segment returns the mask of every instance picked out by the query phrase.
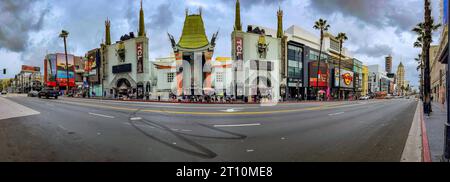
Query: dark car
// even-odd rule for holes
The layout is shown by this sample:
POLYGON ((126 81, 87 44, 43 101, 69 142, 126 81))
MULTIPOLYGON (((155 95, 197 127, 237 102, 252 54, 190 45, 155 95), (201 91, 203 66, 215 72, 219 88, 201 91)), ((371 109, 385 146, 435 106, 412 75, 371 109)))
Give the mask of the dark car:
POLYGON ((38 96, 39 98, 43 97, 47 98, 47 99, 51 97, 57 99, 58 99, 59 93, 57 90, 49 88, 45 89, 44 89, 39 92, 38 96))

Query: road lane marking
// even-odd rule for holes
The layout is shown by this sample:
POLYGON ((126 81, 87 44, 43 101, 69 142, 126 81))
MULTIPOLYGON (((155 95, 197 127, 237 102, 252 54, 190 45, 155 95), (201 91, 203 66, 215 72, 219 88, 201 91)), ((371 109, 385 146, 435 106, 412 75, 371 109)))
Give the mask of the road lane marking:
POLYGON ((60 128, 66 131, 68 131, 64 126, 60 125, 58 125, 60 128))
POLYGON ((231 113, 240 111, 242 109, 237 109, 232 108, 225 110, 220 110, 223 112, 231 113))
POLYGON ((344 114, 346 112, 337 112, 339 113, 334 113, 328 115, 330 116, 334 116, 344 114))
POLYGON ((243 124, 227 125, 215 125, 213 126, 217 128, 226 127, 242 127, 255 126, 259 126, 262 124, 258 123, 254 123, 256 124, 243 124))
MULTIPOLYGON (((148 128, 155 129, 155 127, 147 125, 137 124, 133 124, 136 126, 140 127, 144 127, 148 128)), ((126 125, 132 126, 132 124, 128 123, 123 123, 126 125)))
MULTIPOLYGON (((229 112, 206 112, 184 111, 179 111, 157 110, 151 110, 153 109, 141 110, 139 112, 158 113, 163 114, 186 115, 194 115, 217 116, 222 116, 229 115, 233 116, 244 115, 261 115, 272 114, 291 113, 296 112, 311 111, 324 110, 340 108, 349 107, 353 107, 360 106, 357 104, 346 104, 339 103, 337 104, 324 105, 318 106, 298 109, 284 110, 261 111, 237 112, 227 113, 229 112)), ((66 101, 62 102, 58 101, 54 101, 57 102, 84 106, 101 108, 118 110, 127 111, 131 111, 135 112, 140 110, 135 108, 118 107, 102 105, 71 102, 66 101)))
POLYGON ((254 150, 253 149, 249 149, 248 148, 247 153, 254 152, 254 150))
POLYGON ((17 103, 11 100, 3 98, 0 98, 0 120, 15 118, 17 118, 34 115, 38 115, 41 113, 37 111, 23 105, 17 103))
POLYGON ((134 117, 129 119, 132 121, 136 121, 141 120, 143 119, 140 117, 134 117))
POLYGON ((114 116, 110 116, 101 114, 93 113, 88 113, 91 115, 103 117, 108 118, 112 118, 110 119, 116 118, 114 116))

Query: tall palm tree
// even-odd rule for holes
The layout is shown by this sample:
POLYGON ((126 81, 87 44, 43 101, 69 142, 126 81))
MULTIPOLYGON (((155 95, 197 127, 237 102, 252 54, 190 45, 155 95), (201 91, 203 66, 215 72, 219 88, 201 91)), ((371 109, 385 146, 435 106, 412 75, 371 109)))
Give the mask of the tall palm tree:
POLYGON ((423 95, 423 79, 422 74, 423 76, 423 71, 424 67, 422 54, 419 54, 417 58, 415 58, 415 62, 416 61, 418 65, 417 67, 417 71, 421 70, 420 71, 420 81, 419 92, 422 97, 423 95))
POLYGON ((324 33, 326 30, 327 32, 331 25, 327 24, 327 20, 324 20, 320 18, 318 21, 316 21, 314 26, 313 27, 314 29, 319 30, 320 30, 320 47, 319 52, 317 76, 317 86, 316 84, 317 92, 317 96, 319 96, 319 87, 320 67, 322 51, 324 35, 324 33))
MULTIPOLYGON (((348 40, 348 38, 345 33, 342 33, 342 32, 338 34, 336 38, 338 39, 340 45, 339 50, 339 67, 338 65, 339 72, 340 74, 341 66, 342 53, 343 45, 344 41, 348 40)), ((338 92, 339 96, 339 100, 341 97, 340 89, 341 85, 341 77, 339 74, 339 85, 338 89, 340 90, 338 92)))
POLYGON ((424 86, 423 90, 424 102, 424 112, 429 115, 431 112, 431 99, 430 94, 431 90, 430 67, 430 46, 432 42, 432 32, 437 30, 441 25, 439 24, 435 26, 434 21, 431 15, 431 8, 429 0, 424 0, 424 4, 425 14, 424 16, 425 20, 423 23, 419 23, 412 31, 417 33, 419 37, 414 44, 415 48, 421 45, 423 58, 423 74, 424 86))

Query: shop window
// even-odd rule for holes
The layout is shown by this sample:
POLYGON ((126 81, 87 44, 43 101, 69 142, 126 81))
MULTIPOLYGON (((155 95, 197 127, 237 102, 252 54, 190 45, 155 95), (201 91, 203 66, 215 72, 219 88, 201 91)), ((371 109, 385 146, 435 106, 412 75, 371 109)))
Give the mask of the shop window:
POLYGON ((216 82, 223 82, 223 72, 217 72, 216 75, 216 82))
POLYGON ((167 73, 167 82, 169 83, 173 83, 174 79, 175 73, 167 73))

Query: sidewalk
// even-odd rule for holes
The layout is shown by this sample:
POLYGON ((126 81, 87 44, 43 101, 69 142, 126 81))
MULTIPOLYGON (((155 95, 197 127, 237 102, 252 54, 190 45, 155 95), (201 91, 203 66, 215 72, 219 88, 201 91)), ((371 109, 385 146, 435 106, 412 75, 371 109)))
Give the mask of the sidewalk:
POLYGON ((436 102, 432 102, 432 111, 431 116, 424 115, 425 124, 428 138, 431 157, 432 162, 440 162, 443 154, 444 140, 444 132, 445 122, 447 118, 447 109, 445 105, 442 109, 440 104, 436 102))

